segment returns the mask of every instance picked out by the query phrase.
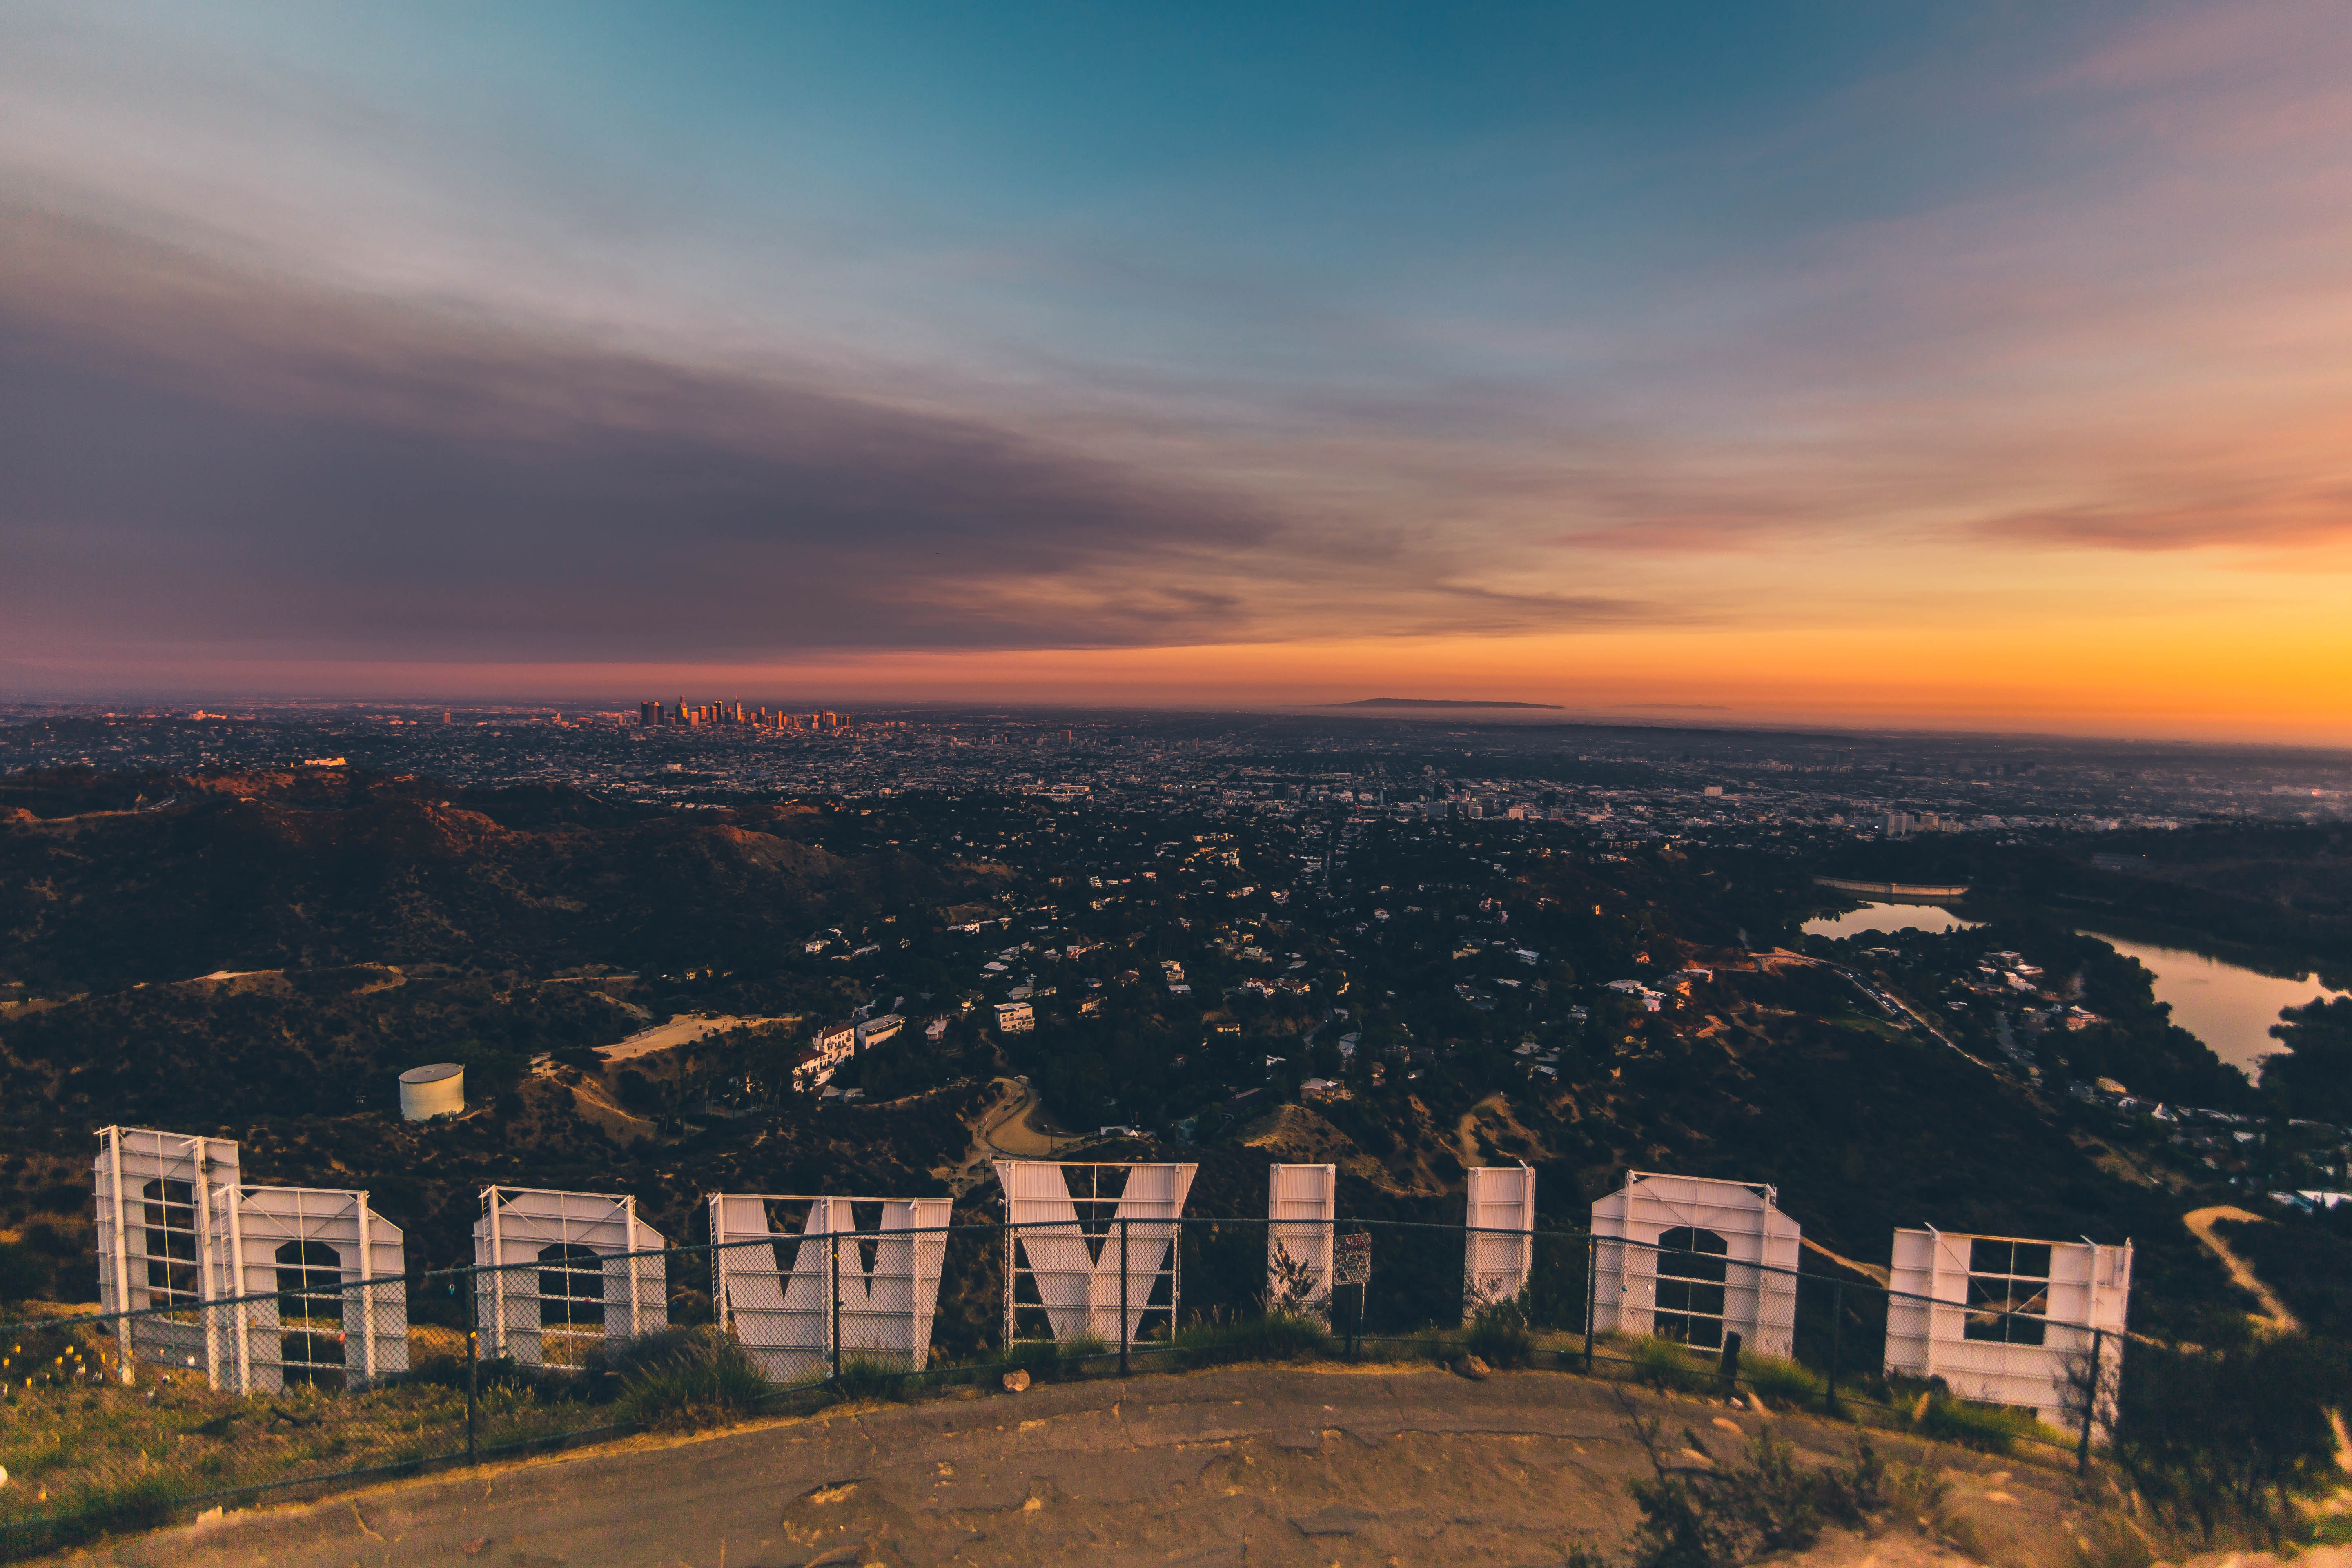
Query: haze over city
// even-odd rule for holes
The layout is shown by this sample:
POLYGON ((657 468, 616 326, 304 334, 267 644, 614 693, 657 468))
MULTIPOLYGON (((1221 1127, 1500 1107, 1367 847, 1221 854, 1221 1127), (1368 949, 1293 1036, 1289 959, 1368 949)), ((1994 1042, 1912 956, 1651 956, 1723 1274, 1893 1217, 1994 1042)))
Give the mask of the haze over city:
POLYGON ((157 6, 21 4, 0 27, 0 690, 20 700, 169 695, 637 700, 681 689, 805 693, 806 700, 1281 707, 1390 696, 1551 702, 1580 715, 2346 743, 2345 664, 2352 13, 2324 5, 2080 5, 2054 11, 1829 7, 1089 9, 157 6))

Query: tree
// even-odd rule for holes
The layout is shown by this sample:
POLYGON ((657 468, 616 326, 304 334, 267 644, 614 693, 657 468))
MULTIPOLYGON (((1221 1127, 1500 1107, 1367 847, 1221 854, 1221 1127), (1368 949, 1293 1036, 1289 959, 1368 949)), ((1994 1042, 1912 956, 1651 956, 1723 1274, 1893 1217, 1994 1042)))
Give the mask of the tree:
POLYGON ((2282 1022, 2270 1030, 2288 1049, 2262 1058, 2261 1086, 2289 1116, 2341 1124, 2352 1122, 2352 997, 2336 997, 2282 1011, 2282 1022))

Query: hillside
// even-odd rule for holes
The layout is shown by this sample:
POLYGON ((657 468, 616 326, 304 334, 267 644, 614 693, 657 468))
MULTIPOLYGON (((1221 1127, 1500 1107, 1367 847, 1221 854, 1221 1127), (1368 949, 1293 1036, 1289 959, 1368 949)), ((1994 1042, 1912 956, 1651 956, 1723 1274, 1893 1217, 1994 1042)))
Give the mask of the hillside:
MULTIPOLYGON (((666 1236, 690 1240, 707 1191, 950 1193, 995 1076, 1024 1073, 1063 1127, 1138 1126, 1098 1153, 1198 1160, 1192 1214, 1258 1214, 1273 1159, 1329 1160, 1340 1167, 1343 1214, 1458 1225, 1466 1163, 1525 1159, 1538 1169, 1544 1226, 1568 1230, 1632 1168, 1773 1183, 1811 1237, 1843 1258, 1882 1260, 1895 1226, 2135 1240, 2139 1251, 2134 1326, 2166 1337, 2223 1338, 2242 1309, 2220 1268, 2179 1226, 2209 1173, 1883 1016, 1831 969, 1758 961, 1739 935, 1790 922, 1808 893, 1799 868, 1761 856, 1537 852, 1465 864, 1442 840, 1398 841, 1361 894, 1236 914, 1234 900, 1284 876, 1280 840, 1207 832, 1178 816, 1114 824, 1038 801, 745 802, 723 809, 650 810, 551 788, 452 792, 415 777, 306 768, 190 777, 52 773, 0 779, 0 897, 6 911, 0 1030, 0 1239, 17 1294, 90 1295, 86 1174, 93 1129, 115 1121, 234 1136, 260 1180, 370 1188, 422 1268, 459 1262, 482 1184, 626 1189, 666 1236), (790 1079, 810 1030, 865 1005, 949 1020, 938 1040, 913 1027, 835 1076, 867 1102, 820 1104, 790 1079), (393 1079, 407 1066, 465 1062, 471 1116, 425 1128, 397 1120, 393 1079), (721 1014, 766 1023, 619 1064, 594 1054, 652 1022, 721 1014), (985 1002, 1016 979, 1036 990, 1036 1029, 999 1036, 985 1002), (1629 973, 1677 987, 1657 1013, 1600 984, 1629 973), (1348 1099, 1305 1105, 1304 1080, 1348 1076, 1348 1099), (1161 963, 1183 966, 1191 992, 1161 984, 1161 963)), ((1244 1310, 1263 1291, 1263 1239, 1202 1229, 1187 1240, 1187 1310, 1244 1310)), ((1459 1310, 1443 1240, 1384 1243, 1381 1312, 1403 1328, 1459 1310)), ((968 1351, 992 1334, 1003 1282, 987 1247, 952 1258, 940 1342, 968 1351)), ((2118 1051, 2172 1049, 2160 1015, 2140 1022, 2125 991, 2145 976, 2089 967, 2118 1051)), ((1902 960, 1930 979, 1975 959, 1958 937, 1902 960)), ((992 1186, 961 1192, 960 1218, 996 1219, 992 1186)), ((1825 1306, 1801 1327, 1804 1344, 1829 1331, 1825 1306)))

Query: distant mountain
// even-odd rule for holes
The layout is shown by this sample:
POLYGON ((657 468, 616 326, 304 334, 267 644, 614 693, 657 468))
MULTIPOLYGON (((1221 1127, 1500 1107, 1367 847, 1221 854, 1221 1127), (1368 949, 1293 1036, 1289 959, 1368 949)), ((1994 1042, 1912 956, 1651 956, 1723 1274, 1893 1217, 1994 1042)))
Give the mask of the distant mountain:
POLYGON ((1515 701, 1464 700, 1429 700, 1381 697, 1350 702, 1322 705, 1328 707, 1435 709, 1525 709, 1559 710, 1560 705, 1515 701))

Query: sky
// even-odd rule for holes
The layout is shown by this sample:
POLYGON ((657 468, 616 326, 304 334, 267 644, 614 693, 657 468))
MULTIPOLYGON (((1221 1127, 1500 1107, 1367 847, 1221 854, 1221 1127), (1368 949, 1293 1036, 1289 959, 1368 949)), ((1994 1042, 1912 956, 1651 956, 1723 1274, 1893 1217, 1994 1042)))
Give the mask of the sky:
POLYGON ((1601 5, 246 5, 5 0, 0 37, 0 694, 807 700, 1258 706, 1397 696, 1539 701, 1589 715, 2352 743, 2352 9, 2340 4, 1601 5))

